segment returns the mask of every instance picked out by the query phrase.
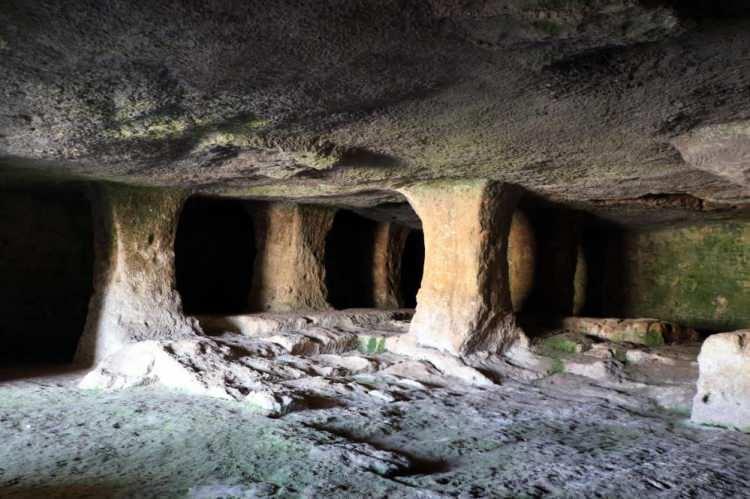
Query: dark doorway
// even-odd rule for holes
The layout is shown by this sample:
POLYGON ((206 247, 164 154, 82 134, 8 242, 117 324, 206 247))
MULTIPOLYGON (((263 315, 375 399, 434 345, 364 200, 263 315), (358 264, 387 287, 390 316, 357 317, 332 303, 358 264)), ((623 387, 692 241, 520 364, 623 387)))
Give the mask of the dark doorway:
POLYGON ((373 293, 373 258, 376 223, 347 210, 339 210, 336 214, 333 225, 326 239, 325 260, 325 280, 328 292, 328 301, 335 309, 358 308, 374 308, 373 293))
POLYGON ((16 191, 0 191, 0 315, 4 318, 0 322, 0 363, 7 364, 21 362, 71 362, 84 329, 93 283, 94 252, 92 215, 90 203, 82 193, 55 190, 30 192, 16 191))
POLYGON ((242 201, 199 197, 190 197, 184 206, 177 229, 175 248, 177 287, 182 299, 184 312, 189 315, 198 314, 235 314, 247 312, 253 267, 256 251, 254 239, 252 219, 242 201))
POLYGON ((411 230, 406 241, 402 258, 401 267, 401 295, 404 308, 415 308, 417 304, 417 294, 421 285, 424 263, 425 253, 423 232, 420 230, 411 230))

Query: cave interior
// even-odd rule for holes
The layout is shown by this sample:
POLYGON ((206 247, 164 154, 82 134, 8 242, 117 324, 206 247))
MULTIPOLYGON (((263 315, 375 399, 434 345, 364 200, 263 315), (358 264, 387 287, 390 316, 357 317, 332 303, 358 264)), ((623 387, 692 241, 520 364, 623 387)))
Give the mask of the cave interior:
POLYGON ((0 497, 743 497, 750 485, 750 7, 740 1, 562 0, 188 2, 69 2, 12 0, 0 5, 0 442, 0 497))

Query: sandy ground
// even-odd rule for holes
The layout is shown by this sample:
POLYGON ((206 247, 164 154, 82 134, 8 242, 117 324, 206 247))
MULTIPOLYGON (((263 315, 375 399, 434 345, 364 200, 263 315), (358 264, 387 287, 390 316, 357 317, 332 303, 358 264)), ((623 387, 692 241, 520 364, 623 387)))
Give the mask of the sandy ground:
MULTIPOLYGON (((510 381, 487 387, 471 386, 435 373, 427 364, 402 363, 409 369, 342 374, 339 370, 327 379, 352 392, 339 400, 326 398, 280 417, 263 417, 247 404, 148 387, 109 392, 77 389, 71 375, 17 379, 0 383, 0 497, 352 497, 742 497, 750 491, 750 435, 732 431, 694 426, 683 415, 658 409, 650 400, 570 374, 555 374, 533 382, 510 381)), ((373 360, 390 354, 370 355, 373 360)))

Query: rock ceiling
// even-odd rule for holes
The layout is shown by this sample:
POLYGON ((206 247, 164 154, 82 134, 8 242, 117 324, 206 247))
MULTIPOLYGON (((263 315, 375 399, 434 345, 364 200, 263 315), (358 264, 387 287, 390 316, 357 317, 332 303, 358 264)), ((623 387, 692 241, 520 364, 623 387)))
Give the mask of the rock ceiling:
POLYGON ((750 201, 750 10, 744 2, 600 0, 388 0, 170 1, 122 0, 76 2, 9 0, 0 4, 0 173, 6 178, 25 178, 37 174, 105 179, 148 185, 189 187, 195 191, 252 198, 277 197, 367 205, 404 200, 392 190, 412 182, 431 179, 484 177, 516 183, 545 198, 586 206, 674 207, 695 212, 743 210, 750 201))

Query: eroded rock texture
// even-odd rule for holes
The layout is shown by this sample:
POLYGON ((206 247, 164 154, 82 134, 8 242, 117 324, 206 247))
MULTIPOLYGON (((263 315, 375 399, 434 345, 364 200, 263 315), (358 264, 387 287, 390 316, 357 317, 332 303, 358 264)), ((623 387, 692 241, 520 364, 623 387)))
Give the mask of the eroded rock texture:
POLYGON ((605 292, 609 298, 605 301, 608 315, 616 317, 655 317, 692 327, 723 331, 733 330, 750 326, 750 225, 744 218, 730 222, 693 224, 677 227, 660 227, 648 230, 626 231, 612 238, 608 255, 609 275, 605 292))
POLYGON ((375 307, 387 309, 392 308, 402 308, 404 299, 401 295, 401 280, 402 258, 405 247, 409 229, 394 223, 381 223, 376 226, 373 253, 373 299, 375 307))
POLYGON ((197 323, 183 316, 180 297, 175 287, 174 242, 177 221, 185 196, 182 192, 164 189, 142 189, 111 185, 100 185, 94 193, 96 259, 94 289, 85 330, 79 344, 76 359, 79 363, 90 364, 98 361, 128 344, 142 340, 191 336, 198 330, 197 323))
POLYGON ((76 4, 52 0, 8 0, 0 8, 0 103, 0 154, 6 167, 29 166, 47 171, 195 187, 206 191, 291 198, 358 193, 372 200, 403 183, 450 177, 480 177, 519 183, 537 192, 568 201, 638 199, 656 193, 685 193, 724 203, 749 201, 734 172, 717 178, 713 167, 691 162, 692 153, 673 140, 701 126, 730 127, 746 121, 750 68, 745 52, 750 38, 746 2, 603 0, 579 2, 500 0, 485 1, 422 0, 405 3, 397 0, 236 2, 115 2, 76 4))
POLYGON ((703 344, 698 359, 700 370, 700 376, 698 382, 698 390, 693 402, 691 419, 701 423, 734 427, 750 432, 750 331, 742 330, 734 332, 711 335, 703 344))
POLYGON ((508 238, 508 260, 510 292, 513 309, 516 313, 521 310, 534 285, 534 276, 536 265, 535 257, 536 245, 533 229, 527 217, 521 210, 517 209, 513 215, 508 238))
POLYGON ((254 211, 257 251, 251 295, 251 307, 258 311, 300 311, 328 309, 324 262, 326 236, 332 225, 335 212, 327 208, 279 203, 272 203, 259 206, 254 211))
POLYGON ((480 350, 498 350, 512 342, 517 335, 510 294, 507 257, 508 236, 514 210, 520 194, 517 189, 509 185, 485 181, 466 181, 462 182, 436 182, 417 185, 404 189, 404 193, 422 220, 425 242, 424 274, 418 296, 418 304, 410 331, 420 344, 458 354, 480 350))

